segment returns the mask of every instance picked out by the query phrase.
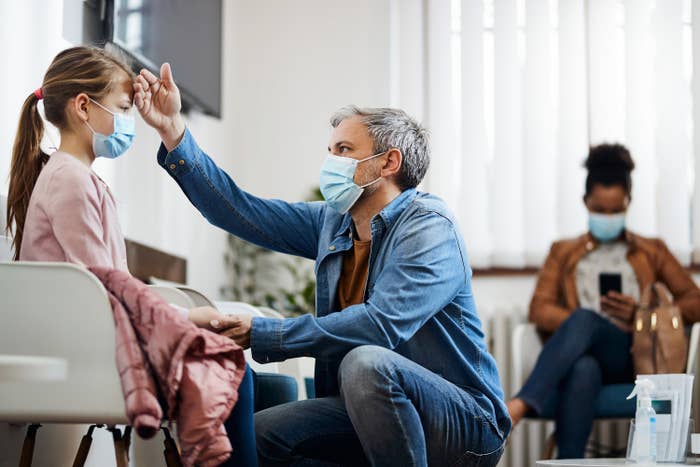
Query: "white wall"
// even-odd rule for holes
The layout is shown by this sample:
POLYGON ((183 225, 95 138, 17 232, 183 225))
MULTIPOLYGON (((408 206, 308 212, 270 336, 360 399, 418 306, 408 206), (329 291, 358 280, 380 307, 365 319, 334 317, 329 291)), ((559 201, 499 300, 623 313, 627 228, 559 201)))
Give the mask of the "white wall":
MULTIPOLYGON (((195 114, 189 116, 189 126, 202 147, 246 189, 260 196, 302 201, 317 184, 319 167, 325 155, 330 131, 328 117, 340 106, 351 103, 374 106, 390 105, 390 29, 395 40, 401 26, 402 39, 410 40, 420 0, 406 0, 413 9, 390 27, 390 0, 299 0, 292 2, 277 0, 226 0, 225 4, 223 61, 224 79, 223 119, 219 120, 195 114)), ((139 120, 134 148, 117 161, 97 161, 95 168, 110 185, 117 198, 124 232, 127 237, 187 258, 190 284, 216 297, 224 279, 223 256, 226 234, 208 224, 188 202, 173 180, 154 162, 159 143, 157 135, 139 120)), ((69 17, 71 24, 63 24, 64 6, 77 14, 81 0, 28 0, 20 2, 0 2, 0 53, 3 65, 0 83, 0 194, 7 194, 11 151, 22 101, 41 84, 44 72, 56 53, 70 45, 63 32, 72 40, 80 34, 73 34, 82 21, 69 17)), ((0 424, 0 438, 3 442, 0 465, 12 465, 18 452, 22 432, 0 424)), ((395 83, 392 103, 407 102, 419 109, 421 103, 413 91, 423 79, 415 75, 395 83)), ((49 435, 46 427, 39 434, 37 465, 43 464, 50 443, 60 438, 49 435)), ((394 63, 395 69, 415 70, 421 54, 394 63)), ((70 463, 74 443, 65 441, 64 452, 52 461, 70 463)), ((109 465, 113 458, 106 447, 96 465, 109 465)), ((177 80, 178 63, 172 63, 177 80)))
MULTIPOLYGON (((219 120, 196 114, 189 115, 189 125, 201 146, 246 189, 261 196, 298 200, 305 199, 317 184, 318 170, 325 154, 330 130, 328 118, 334 110, 348 103, 374 106, 389 105, 390 0, 362 0, 350 2, 321 0, 288 2, 276 0, 239 0, 225 2, 223 62, 224 77, 223 118, 219 120)), ((127 237, 187 258, 190 284, 216 297, 224 279, 222 255, 225 247, 225 234, 207 223, 191 206, 177 186, 154 161, 159 141, 156 134, 139 121, 135 143, 129 153, 116 161, 97 161, 95 168, 110 183, 117 198, 124 231, 127 237)), ((0 74, 0 89, 3 105, 0 109, 0 193, 6 193, 12 143, 22 102, 40 83, 51 58, 70 43, 62 35, 63 1, 1 2, 0 51, 12 72, 0 74)), ((176 81, 178 64, 173 63, 176 81)))

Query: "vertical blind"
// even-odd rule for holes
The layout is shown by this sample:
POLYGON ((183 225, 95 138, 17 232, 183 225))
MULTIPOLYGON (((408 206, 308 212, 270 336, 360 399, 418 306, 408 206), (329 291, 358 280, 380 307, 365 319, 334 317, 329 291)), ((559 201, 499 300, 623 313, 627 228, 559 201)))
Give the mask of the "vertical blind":
POLYGON ((425 102, 423 118, 432 133, 433 157, 426 188, 443 197, 456 212, 475 268, 539 266, 553 240, 585 232, 587 214, 582 202, 585 174, 583 163, 590 145, 616 141, 628 146, 638 167, 633 174, 633 198, 628 217, 628 228, 643 235, 661 237, 683 262, 689 262, 694 248, 700 248, 700 211, 694 184, 698 149, 694 147, 694 116, 700 116, 700 110, 693 108, 693 96, 700 96, 700 87, 692 73, 694 58, 700 59, 700 35, 692 26, 700 17, 690 0, 430 0, 423 2, 425 102))

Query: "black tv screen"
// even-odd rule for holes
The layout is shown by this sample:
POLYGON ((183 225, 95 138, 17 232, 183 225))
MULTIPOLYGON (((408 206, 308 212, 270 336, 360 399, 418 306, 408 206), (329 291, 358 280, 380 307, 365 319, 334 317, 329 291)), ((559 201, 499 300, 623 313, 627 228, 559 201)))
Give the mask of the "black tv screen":
POLYGON ((106 21, 107 39, 137 62, 136 66, 148 68, 158 75, 160 64, 167 61, 171 63, 175 79, 182 93, 184 106, 196 108, 210 115, 221 117, 222 0, 111 0, 107 2, 106 21))

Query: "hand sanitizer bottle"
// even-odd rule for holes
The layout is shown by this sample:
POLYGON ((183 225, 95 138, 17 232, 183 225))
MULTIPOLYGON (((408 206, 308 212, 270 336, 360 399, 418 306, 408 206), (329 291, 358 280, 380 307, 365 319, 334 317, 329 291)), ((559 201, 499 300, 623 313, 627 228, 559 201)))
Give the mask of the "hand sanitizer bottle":
POLYGON ((650 379, 638 378, 635 383, 635 388, 627 399, 630 399, 637 394, 637 408, 635 418, 635 430, 633 443, 634 451, 634 458, 637 464, 644 465, 656 465, 656 415, 651 403, 652 399, 651 394, 654 388, 654 384, 650 379))

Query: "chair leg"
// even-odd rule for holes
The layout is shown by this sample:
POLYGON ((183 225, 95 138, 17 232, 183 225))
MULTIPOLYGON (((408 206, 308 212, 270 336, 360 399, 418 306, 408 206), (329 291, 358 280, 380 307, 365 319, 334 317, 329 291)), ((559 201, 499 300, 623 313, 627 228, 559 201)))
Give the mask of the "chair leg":
POLYGON ((168 429, 164 427, 162 427, 165 436, 164 445, 165 446, 164 455, 167 467, 182 467, 182 463, 177 446, 168 429))
POLYGON ((553 459, 555 447, 556 447, 556 430, 548 437, 545 442, 545 446, 542 459, 547 460, 553 459))
POLYGON ((30 424, 27 429, 27 433, 24 440, 20 458, 19 467, 31 467, 32 463, 35 443, 36 438, 36 434, 41 425, 37 424, 30 424))
POLYGON ((93 431, 97 426, 92 424, 89 428, 87 433, 82 438, 77 452, 73 463, 73 467, 83 467, 86 461, 91 447, 93 431))
POLYGON ((123 438, 127 456, 127 459, 129 459, 129 452, 130 448, 132 431, 132 427, 127 425, 125 428, 123 438))
POLYGON ((111 429, 113 437, 115 451, 116 463, 117 467, 128 467, 128 454, 121 432, 118 428, 115 427, 111 429))

